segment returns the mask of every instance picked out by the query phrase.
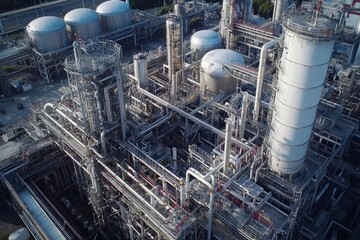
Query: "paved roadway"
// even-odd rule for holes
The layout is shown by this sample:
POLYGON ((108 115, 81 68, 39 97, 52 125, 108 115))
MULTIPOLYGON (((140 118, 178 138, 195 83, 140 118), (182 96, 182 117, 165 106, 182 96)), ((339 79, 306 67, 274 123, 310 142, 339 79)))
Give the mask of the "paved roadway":
MULTIPOLYGON (((68 12, 73 9, 78 8, 84 7, 93 9, 106 0, 59 0, 59 1, 48 3, 43 3, 42 6, 40 5, 24 9, 17 10, 9 13, 0 14, 0 31, 2 26, 3 32, 11 31, 23 28, 27 26, 27 24, 38 17, 45 16, 56 16, 60 17, 68 12)), ((44 2, 47 0, 41 0, 44 2)))

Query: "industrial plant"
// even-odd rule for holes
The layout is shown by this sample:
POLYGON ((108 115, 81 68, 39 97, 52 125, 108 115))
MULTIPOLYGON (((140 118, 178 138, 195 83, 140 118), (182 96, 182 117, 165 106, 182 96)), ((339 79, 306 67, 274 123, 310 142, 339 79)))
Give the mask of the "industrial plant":
POLYGON ((78 8, 66 13, 63 18, 52 16, 39 17, 27 24, 24 46, 6 50, 7 56, 0 59, 1 64, 30 62, 45 82, 50 83, 59 75, 66 74, 68 91, 59 99, 40 100, 31 105, 32 115, 24 121, 4 127, 2 138, 5 142, 17 141, 22 145, 15 154, 0 163, 1 191, 8 196, 13 207, 35 239, 89 239, 224 240, 359 239, 360 235, 360 100, 360 14, 359 2, 344 0, 304 2, 299 6, 284 0, 274 0, 274 15, 268 20, 253 14, 253 0, 223 0, 222 4, 199 1, 174 1, 172 13, 159 16, 143 11, 131 9, 126 1, 112 0, 103 2, 94 9, 78 8), (125 57, 128 50, 162 38, 167 40, 160 46, 149 51, 137 50, 128 61, 125 57))

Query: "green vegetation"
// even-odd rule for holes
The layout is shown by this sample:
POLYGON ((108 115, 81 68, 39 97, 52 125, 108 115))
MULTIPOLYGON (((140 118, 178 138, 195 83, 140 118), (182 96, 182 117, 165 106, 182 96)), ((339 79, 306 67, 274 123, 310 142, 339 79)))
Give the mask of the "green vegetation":
POLYGON ((255 15, 259 15, 267 19, 267 18, 271 18, 273 13, 273 5, 271 2, 271 0, 254 0, 253 4, 254 12, 255 15))
POLYGON ((172 9, 170 5, 168 5, 161 7, 161 8, 158 14, 159 15, 163 15, 168 13, 171 12, 172 9))
POLYGON ((0 68, 2 69, 1 70, 5 72, 5 73, 9 73, 15 71, 17 68, 17 66, 4 66, 0 68))

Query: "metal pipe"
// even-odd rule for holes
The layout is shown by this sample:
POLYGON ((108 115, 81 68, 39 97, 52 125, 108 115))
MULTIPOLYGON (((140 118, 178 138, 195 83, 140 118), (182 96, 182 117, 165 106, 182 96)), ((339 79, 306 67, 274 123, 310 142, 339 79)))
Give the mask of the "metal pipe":
POLYGON ((80 130, 80 131, 86 135, 88 134, 74 121, 70 118, 58 108, 55 107, 55 111, 58 113, 68 121, 75 127, 80 130))
POLYGON ((264 75, 266 63, 267 51, 268 49, 276 44, 285 37, 284 36, 283 34, 281 37, 273 40, 264 44, 261 49, 261 53, 260 55, 258 72, 257 81, 256 91, 255 100, 254 111, 253 120, 258 121, 259 114, 260 110, 261 99, 263 83, 264 79, 264 75))
POLYGON ((228 174, 229 161, 230 157, 230 153, 231 149, 230 150, 232 132, 232 128, 233 122, 231 118, 231 117, 227 119, 226 124, 225 145, 224 143, 224 163, 223 172, 226 177, 228 174))
POLYGON ((126 115, 125 102, 122 84, 122 80, 120 71, 119 70, 114 74, 116 75, 117 87, 118 96, 120 112, 120 120, 122 128, 122 134, 123 140, 125 140, 127 133, 127 124, 126 115))
MULTIPOLYGON (((197 61, 183 68, 176 72, 175 76, 177 81, 179 82, 179 76, 180 74, 185 72, 185 71, 193 68, 200 64, 201 60, 197 61)), ((196 82, 192 80, 188 82, 191 82, 199 86, 201 84, 196 82)), ((188 78, 187 80, 189 80, 188 78)))
POLYGON ((255 164, 255 163, 261 159, 261 156, 260 156, 254 160, 251 165, 250 169, 250 173, 249 180, 252 180, 253 176, 253 172, 255 164))
POLYGON ((185 207, 186 203, 185 202, 186 198, 185 195, 185 191, 184 180, 185 179, 181 178, 179 183, 180 193, 180 205, 183 207, 185 207))
POLYGON ((129 230, 130 240, 134 240, 135 239, 134 236, 134 228, 133 230, 132 222, 131 218, 128 218, 128 226, 129 230))
POLYGON ((61 99, 62 104, 65 100, 65 99, 69 98, 71 94, 70 93, 66 93, 62 95, 61 98, 61 99))
POLYGON ((170 114, 164 116, 153 123, 148 127, 138 134, 137 133, 137 137, 141 136, 155 128, 159 126, 167 121, 171 118, 173 114, 172 113, 168 113, 170 114))
MULTIPOLYGON (((145 90, 138 87, 138 91, 149 97, 162 104, 168 107, 172 110, 179 113, 180 114, 196 123, 205 128, 210 130, 219 135, 223 137, 225 137, 225 133, 211 125, 193 116, 186 112, 171 104, 160 98, 145 90)), ((240 146, 245 149, 251 148, 237 139, 233 138, 231 138, 232 141, 240 146)))
POLYGON ((189 198, 190 184, 190 175, 191 175, 197 179, 199 181, 209 188, 209 190, 214 191, 214 187, 208 182, 200 172, 193 168, 189 168, 186 173, 186 177, 185 190, 186 198, 189 198))
POLYGON ((329 188, 330 184, 328 182, 325 186, 318 195, 317 195, 315 199, 315 203, 317 203, 327 190, 329 188))
POLYGON ((147 192, 152 197, 161 205, 163 206, 167 206, 168 208, 168 204, 163 201, 153 192, 149 189, 134 176, 137 172, 132 168, 129 165, 128 167, 133 173, 134 175, 133 175, 128 171, 121 166, 120 164, 116 163, 117 168, 118 167, 130 177, 140 186, 141 186, 143 190, 147 192))
POLYGON ((212 98, 208 101, 198 107, 189 113, 191 114, 189 115, 193 115, 212 104, 214 102, 216 102, 222 100, 225 95, 223 94, 225 93, 221 93, 216 96, 212 98))
POLYGON ((172 167, 174 171, 177 171, 177 149, 178 148, 174 147, 172 149, 172 167))
POLYGON ((103 116, 102 115, 102 108, 99 96, 99 89, 97 85, 95 84, 97 83, 92 82, 90 83, 94 86, 95 90, 94 97, 96 101, 97 108, 99 121, 100 121, 100 126, 101 130, 103 130, 104 120, 103 116))
POLYGON ((248 93, 246 92, 244 92, 242 104, 241 115, 241 123, 239 129, 239 140, 243 139, 245 132, 246 122, 248 106, 248 93))
POLYGON ((47 117, 52 121, 62 130, 68 135, 71 137, 79 144, 83 147, 86 148, 86 146, 81 142, 72 134, 59 123, 47 113, 46 113, 45 109, 47 108, 47 103, 44 107, 44 111, 42 111, 46 116, 47 117))
POLYGON ((255 177, 254 182, 257 183, 258 177, 258 173, 265 165, 265 163, 262 163, 256 171, 255 173, 255 177))
MULTIPOLYGON (((210 201, 209 206, 208 223, 207 240, 211 240, 212 224, 213 207, 215 192, 214 192, 210 190, 210 201)), ((214 184, 215 186, 215 183, 214 184)))
POLYGON ((102 148, 103 154, 106 155, 107 155, 106 142, 105 135, 111 131, 112 131, 120 126, 120 125, 121 124, 117 125, 109 129, 106 129, 101 132, 100 136, 100 140, 102 148))
MULTIPOLYGON (((163 221, 167 221, 167 217, 166 219, 159 211, 146 201, 144 200, 142 196, 129 186, 128 185, 127 183, 118 176, 108 167, 102 162, 100 161, 97 162, 106 170, 106 173, 110 174, 110 176, 117 180, 120 184, 124 186, 126 190, 130 192, 134 195, 136 196, 136 198, 140 200, 146 206, 157 214, 163 221)), ((118 188, 118 190, 123 191, 121 188, 120 189, 118 188)), ((116 187, 121 187, 119 186, 114 186, 116 187)))

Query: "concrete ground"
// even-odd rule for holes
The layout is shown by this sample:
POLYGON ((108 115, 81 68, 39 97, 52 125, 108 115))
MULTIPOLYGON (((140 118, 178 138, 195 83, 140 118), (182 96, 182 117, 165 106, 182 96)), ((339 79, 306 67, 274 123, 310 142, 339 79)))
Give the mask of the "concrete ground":
POLYGON ((26 117, 31 113, 30 106, 31 104, 35 104, 38 100, 42 99, 46 99, 46 102, 58 99, 67 91, 67 79, 62 81, 50 84, 34 83, 32 89, 26 92, 16 94, 11 97, 0 100, 0 109, 3 109, 7 112, 4 114, 0 112, 0 123, 6 127, 6 126, 26 117), (24 109, 18 109, 17 106, 18 102, 24 105, 24 109))

